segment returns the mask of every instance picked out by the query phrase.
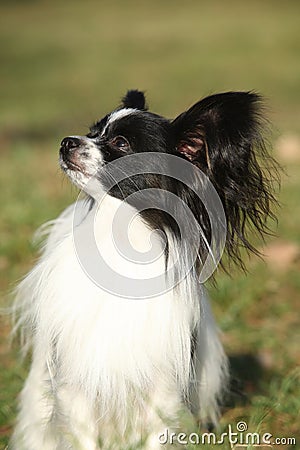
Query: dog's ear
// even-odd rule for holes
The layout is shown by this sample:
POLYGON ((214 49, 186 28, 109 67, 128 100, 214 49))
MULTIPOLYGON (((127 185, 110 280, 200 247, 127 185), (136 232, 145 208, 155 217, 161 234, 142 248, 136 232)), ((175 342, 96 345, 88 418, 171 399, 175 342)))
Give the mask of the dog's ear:
POLYGON ((123 98, 122 101, 123 107, 128 108, 132 108, 140 110, 147 110, 146 101, 144 93, 140 91, 136 90, 129 90, 123 98))
POLYGON ((261 234, 267 231, 266 219, 272 214, 270 207, 273 201, 274 181, 278 180, 275 161, 269 156, 263 141, 263 133, 266 123, 263 117, 262 98, 253 92, 230 92, 215 95, 205 98, 177 117, 172 123, 176 153, 190 161, 201 169, 210 179, 217 191, 222 201, 226 216, 228 232, 227 241, 227 249, 230 256, 234 259, 240 261, 239 247, 243 246, 252 251, 256 252, 255 248, 249 242, 245 227, 247 222, 261 234))
POLYGON ((247 92, 228 92, 207 97, 194 105, 187 111, 178 116, 173 122, 173 128, 176 144, 176 151, 192 162, 198 163, 204 171, 211 170, 219 163, 231 165, 237 163, 241 169, 241 164, 247 164, 253 144, 261 143, 260 135, 261 123, 261 97, 255 93, 247 92))

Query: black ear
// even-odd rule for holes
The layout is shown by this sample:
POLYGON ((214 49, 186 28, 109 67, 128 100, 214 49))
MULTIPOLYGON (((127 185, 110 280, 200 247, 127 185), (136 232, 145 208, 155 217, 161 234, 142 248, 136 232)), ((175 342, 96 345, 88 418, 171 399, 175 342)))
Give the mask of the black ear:
POLYGON ((263 116, 262 98, 253 92, 229 92, 210 96, 203 99, 175 119, 172 123, 175 142, 175 151, 196 165, 207 174, 217 191, 222 201, 226 216, 228 232, 227 239, 227 251, 233 259, 240 261, 240 246, 245 247, 249 250, 256 252, 255 248, 250 244, 247 234, 247 222, 261 234, 268 230, 266 222, 268 216, 272 216, 271 205, 274 200, 274 182, 278 179, 275 162, 268 153, 264 144, 263 135, 266 122, 263 116))
POLYGON ((129 90, 123 98, 122 101, 124 107, 127 108, 132 108, 140 110, 147 110, 146 101, 144 93, 140 91, 136 90, 129 90))
POLYGON ((177 151, 193 162, 203 163, 202 169, 209 168, 225 156, 226 149, 233 151, 233 154, 227 156, 238 156, 236 162, 240 164, 243 163, 240 157, 250 155, 250 148, 258 140, 260 144, 261 118, 261 97, 255 93, 247 92, 229 92, 218 94, 207 97, 197 103, 188 110, 176 118, 173 122, 177 151), (235 151, 232 147, 235 146, 235 151))

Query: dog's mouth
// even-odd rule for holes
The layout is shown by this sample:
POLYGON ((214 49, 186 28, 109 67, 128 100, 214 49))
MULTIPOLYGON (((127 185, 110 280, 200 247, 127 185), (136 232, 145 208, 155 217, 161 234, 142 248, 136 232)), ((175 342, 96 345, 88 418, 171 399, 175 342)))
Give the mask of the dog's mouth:
POLYGON ((82 144, 81 140, 77 137, 67 137, 62 140, 60 148, 60 165, 63 170, 67 170, 78 171, 84 173, 84 168, 82 164, 79 150, 80 150, 82 144))
POLYGON ((97 173, 97 169, 102 165, 102 159, 100 150, 93 142, 93 141, 85 136, 70 136, 63 139, 60 146, 59 159, 60 166, 63 171, 75 185, 86 192, 89 190, 94 192, 96 188, 92 187, 94 178, 97 173))
POLYGON ((63 156, 61 152, 60 153, 60 165, 63 170, 67 170, 78 171, 83 173, 84 171, 84 169, 82 165, 76 160, 75 161, 73 157, 72 159, 69 157, 63 156))

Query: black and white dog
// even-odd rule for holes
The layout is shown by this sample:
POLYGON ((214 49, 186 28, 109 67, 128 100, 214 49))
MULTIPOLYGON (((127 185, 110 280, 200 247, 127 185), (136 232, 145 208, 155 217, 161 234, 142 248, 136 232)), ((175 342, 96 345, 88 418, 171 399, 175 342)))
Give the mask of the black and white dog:
POLYGON ((227 387, 228 365, 210 309, 203 282, 211 275, 219 260, 224 246, 230 260, 242 265, 240 248, 256 252, 248 238, 247 225, 262 234, 267 230, 266 219, 272 215, 270 208, 273 199, 273 162, 266 150, 262 139, 263 125, 261 98, 252 92, 229 92, 206 97, 172 121, 147 111, 143 92, 128 91, 121 106, 93 125, 86 136, 71 136, 62 140, 60 151, 60 164, 63 171, 87 196, 65 210, 49 227, 49 233, 39 261, 18 287, 15 304, 16 328, 21 330, 25 349, 32 348, 32 366, 20 398, 20 409, 11 447, 20 450, 45 450, 127 448, 159 449, 158 435, 168 426, 178 427, 181 411, 188 410, 203 423, 217 423, 222 396, 227 387))

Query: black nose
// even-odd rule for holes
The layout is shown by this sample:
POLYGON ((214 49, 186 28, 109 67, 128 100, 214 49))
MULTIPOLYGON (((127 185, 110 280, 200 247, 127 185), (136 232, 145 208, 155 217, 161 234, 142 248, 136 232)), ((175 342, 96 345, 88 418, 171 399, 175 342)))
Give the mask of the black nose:
POLYGON ((71 149, 78 147, 79 147, 81 142, 80 139, 79 139, 75 137, 65 137, 61 142, 61 152, 64 154, 68 153, 71 149))

